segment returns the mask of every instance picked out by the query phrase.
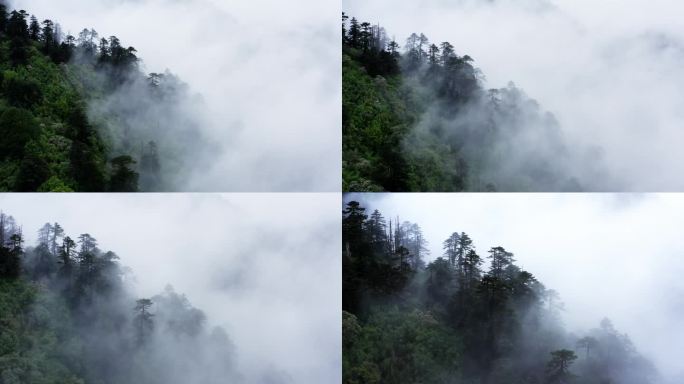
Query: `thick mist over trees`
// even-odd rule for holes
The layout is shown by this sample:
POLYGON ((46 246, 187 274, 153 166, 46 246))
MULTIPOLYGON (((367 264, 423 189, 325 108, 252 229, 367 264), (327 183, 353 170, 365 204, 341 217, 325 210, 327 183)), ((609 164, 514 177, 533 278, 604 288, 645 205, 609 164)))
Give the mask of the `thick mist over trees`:
POLYGON ((203 105, 199 99, 190 95, 186 85, 170 72, 143 74, 135 47, 127 47, 115 36, 100 36, 95 29, 83 29, 76 36, 64 33, 58 23, 49 19, 43 21, 23 10, 12 10, 2 3, 0 7, 0 41, 8 51, 7 59, 1 62, 4 106, 2 129, 8 139, 3 141, 4 150, 0 173, 4 176, 2 189, 26 191, 102 191, 125 192, 187 189, 187 181, 205 159, 216 155, 214 148, 201 135, 203 105))
POLYGON ((474 66, 473 59, 448 42, 431 41, 426 35, 414 33, 399 42, 389 36, 385 29, 343 14, 342 26, 344 53, 343 68, 344 189, 352 191, 377 190, 402 191, 525 191, 575 191, 583 189, 597 189, 595 185, 583 186, 581 180, 598 174, 601 168, 598 152, 580 148, 566 139, 555 117, 543 109, 511 82, 505 89, 484 89, 484 74, 474 66), (594 168, 586 169, 584 164, 589 158, 594 168))
POLYGON ((209 328, 204 312, 193 307, 185 297, 168 285, 164 292, 150 298, 132 297, 126 282, 127 271, 119 263, 116 253, 99 249, 97 240, 88 233, 72 237, 57 223, 47 223, 38 230, 38 244, 24 247, 21 229, 12 217, 1 213, 0 218, 0 270, 2 317, 2 352, 0 356, 0 380, 4 383, 183 383, 191 382, 218 383, 241 380, 234 367, 234 348, 226 332, 219 327, 209 328))
POLYGON ((573 170, 585 191, 682 191, 682 162, 678 146, 682 139, 681 90, 684 79, 682 71, 684 29, 675 16, 682 8, 681 3, 672 0, 607 2, 600 3, 584 0, 505 0, 483 1, 475 0, 406 2, 399 5, 389 0, 344 0, 344 9, 359 20, 384 25, 401 46, 411 32, 421 32, 436 42, 449 41, 460 55, 469 54, 485 75, 487 88, 503 88, 510 80, 539 102, 542 109, 552 112, 561 128, 566 142, 586 160, 573 170), (594 174, 594 156, 601 158, 601 172, 594 174), (584 148, 596 148, 597 154, 584 154, 584 148))
MULTIPOLYGON (((166 67, 188 85, 189 98, 183 98, 178 110, 167 113, 166 106, 176 108, 171 101, 145 115, 143 132, 168 132, 168 140, 193 154, 181 164, 192 171, 177 176, 178 163, 174 157, 162 169, 167 170, 172 182, 180 181, 180 189, 190 191, 339 191, 341 162, 340 133, 340 53, 337 3, 332 0, 304 0, 295 6, 275 0, 258 0, 248 3, 218 0, 114 0, 66 0, 58 2, 51 0, 31 0, 30 4, 19 1, 12 2, 15 8, 28 7, 39 16, 59 20, 65 33, 76 35, 84 28, 93 28, 106 38, 115 33, 121 41, 134 46, 144 61, 139 64, 144 73, 165 73, 166 67), (186 131, 197 132, 196 136, 181 135, 186 131), (194 98, 201 94, 201 103, 194 98)), ((125 92, 113 101, 132 101, 125 92)), ((137 151, 149 141, 133 143, 137 151)), ((161 137, 156 137, 160 155, 162 151, 161 137)))
MULTIPOLYGON (((150 299, 153 303, 150 310, 156 331, 160 331, 161 301, 170 283, 177 295, 185 294, 191 305, 205 313, 204 328, 209 334, 216 325, 223 328, 234 346, 231 361, 233 371, 239 374, 243 383, 331 383, 341 378, 341 264, 338 251, 341 241, 339 215, 340 194, 0 194, 0 206, 6 207, 23 227, 24 250, 39 243, 38 229, 44 226, 45 217, 56 221, 78 245, 78 234, 87 233, 96 238, 100 251, 114 249, 123 268, 123 286, 127 297, 122 307, 131 319, 135 314, 136 299, 150 299)), ((207 361, 204 371, 209 375, 212 358, 188 342, 184 345, 194 354, 188 363, 207 361)), ((189 322, 198 316, 195 310, 182 313, 189 322)), ((172 358, 162 354, 153 358, 162 361, 172 358)), ((176 340, 165 340, 169 350, 176 340)), ((170 297, 163 302, 173 303, 179 301, 170 297)), ((170 315, 176 311, 173 307, 164 312, 170 315)))
MULTIPOLYGON (((531 273, 518 264, 516 255, 509 249, 496 245, 483 252, 476 248, 477 241, 464 232, 453 232, 437 245, 429 243, 420 225, 396 219, 385 219, 379 210, 371 211, 352 199, 347 199, 343 215, 343 351, 345 383, 377 382, 388 383, 424 382, 429 383, 551 383, 581 382, 586 383, 664 383, 652 363, 640 354, 627 335, 619 332, 607 318, 585 331, 568 331, 562 322, 564 307, 561 298, 563 293, 548 288, 531 273), (427 255, 437 248, 440 255, 427 255)), ((401 206, 395 206, 394 212, 401 212, 401 206)))

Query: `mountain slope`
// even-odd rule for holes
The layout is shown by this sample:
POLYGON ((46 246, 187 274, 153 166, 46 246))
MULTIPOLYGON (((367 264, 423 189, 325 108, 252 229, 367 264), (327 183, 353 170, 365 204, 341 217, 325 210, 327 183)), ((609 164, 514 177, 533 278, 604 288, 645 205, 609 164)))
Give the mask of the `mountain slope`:
POLYGON ((607 318, 594 329, 578 334, 567 332, 561 321, 562 303, 557 292, 547 288, 532 274, 516 264, 514 254, 499 246, 490 248, 485 254, 477 251, 474 241, 465 233, 452 233, 443 243, 444 255, 426 264, 424 259, 427 254, 426 242, 419 224, 384 219, 377 209, 369 215, 361 204, 350 200, 343 212, 343 384, 373 383, 394 384, 414 383, 437 384, 537 384, 568 383, 599 384, 610 383, 639 384, 658 383, 659 375, 653 365, 639 353, 626 334, 620 333, 607 318))
POLYGON ((64 384, 116 384, 131 383, 152 384, 193 382, 213 384, 241 381, 234 364, 234 348, 224 330, 218 327, 208 328, 205 314, 192 306, 185 296, 177 293, 169 285, 161 294, 148 298, 137 298, 131 294, 131 272, 119 265, 116 253, 99 250, 95 238, 87 234, 80 235, 76 241, 71 239, 58 224, 46 224, 40 229, 38 244, 34 247, 24 247, 20 228, 11 217, 0 213, 0 384, 64 384))
POLYGON ((484 89, 484 76, 468 55, 458 55, 450 42, 432 43, 422 34, 411 34, 402 52, 397 41, 388 39, 384 28, 350 18, 343 14, 343 189, 347 191, 575 191, 583 189, 572 172, 578 160, 577 151, 565 139, 556 120, 512 83, 501 89, 484 89))
MULTIPOLYGON (((22 10, 10 11, 0 3, 0 150, 0 191, 106 191, 119 192, 169 190, 181 190, 183 178, 191 169, 187 160, 192 146, 206 146, 198 130, 200 123, 188 110, 197 106, 186 86, 170 73, 144 75, 134 47, 124 47, 116 36, 101 39, 95 30, 85 29, 76 36, 63 36, 59 25, 50 20, 41 21, 22 10)), ((197 108, 194 115, 202 115, 197 108)))

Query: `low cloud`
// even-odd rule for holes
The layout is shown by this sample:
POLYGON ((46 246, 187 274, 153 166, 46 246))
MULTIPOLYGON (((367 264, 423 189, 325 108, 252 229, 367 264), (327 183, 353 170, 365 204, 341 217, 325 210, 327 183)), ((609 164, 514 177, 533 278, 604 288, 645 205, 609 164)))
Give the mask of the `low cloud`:
POLYGON ((684 310, 681 298, 684 287, 679 277, 684 270, 681 256, 684 252, 679 225, 684 218, 684 199, 676 195, 609 194, 384 194, 367 199, 367 194, 347 194, 343 200, 366 200, 366 210, 379 209, 384 216, 417 223, 421 226, 431 252, 428 261, 442 255, 442 243, 452 232, 466 232, 473 240, 479 254, 484 256, 491 247, 502 246, 514 253, 518 265, 534 274, 547 288, 557 290, 565 304, 564 320, 569 331, 586 331, 597 326, 603 317, 609 317, 618 329, 629 334, 640 352, 652 359, 669 383, 678 383, 683 374, 679 358, 684 352, 680 346, 684 341, 680 320, 684 310))
POLYGON ((235 346, 236 368, 248 383, 325 383, 338 381, 341 376, 341 265, 339 253, 341 246, 340 219, 337 213, 340 202, 339 194, 283 194, 179 195, 143 194, 73 195, 0 195, 0 206, 5 213, 13 215, 23 227, 27 245, 34 244, 37 238, 36 231, 46 222, 58 222, 71 237, 87 232, 96 238, 101 249, 114 251, 119 255, 121 264, 130 267, 135 278, 134 289, 136 297, 151 297, 165 290, 166 284, 171 284, 176 292, 185 294, 192 305, 206 313, 209 327, 222 326, 235 346))
POLYGON ((606 2, 598 3, 585 0, 509 0, 483 1, 465 0, 450 2, 437 0, 398 4, 386 0, 366 1, 344 0, 343 8, 349 15, 383 25, 400 42, 413 32, 422 32, 434 41, 451 41, 459 54, 472 56, 485 75, 487 88, 500 88, 512 81, 556 116, 569 144, 576 148, 598 147, 600 163, 588 158, 576 161, 575 176, 586 190, 641 191, 676 191, 684 188, 681 174, 684 169, 679 146, 684 137, 680 128, 684 123, 680 107, 684 101, 681 89, 684 84, 684 72, 681 68, 684 51, 684 29, 676 16, 682 5, 672 0, 606 2), (594 170, 605 167, 605 174, 594 170))
MULTIPOLYGON (((13 6, 35 14, 40 19, 49 18, 61 24, 63 32, 75 35, 84 28, 94 28, 103 36, 117 35, 124 44, 134 46, 143 62, 145 71, 161 73, 168 69, 190 85, 190 92, 200 94, 206 106, 201 116, 190 116, 201 125, 201 132, 209 142, 219 146, 218 154, 198 164, 180 189, 194 191, 334 191, 340 190, 341 156, 341 78, 340 50, 337 5, 329 0, 321 1, 303 0, 285 5, 273 0, 259 0, 245 4, 215 0, 128 0, 64 1, 34 0, 26 2, 16 0, 13 6)), ((197 158, 202 158, 206 148, 192 148, 197 158)))

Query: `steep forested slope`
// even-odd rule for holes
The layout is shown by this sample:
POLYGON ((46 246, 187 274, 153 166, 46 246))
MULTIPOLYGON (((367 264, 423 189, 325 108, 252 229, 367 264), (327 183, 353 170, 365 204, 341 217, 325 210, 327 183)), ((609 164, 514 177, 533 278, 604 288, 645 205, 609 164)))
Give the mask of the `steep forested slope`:
POLYGON ((241 381, 233 363, 234 348, 222 328, 207 329, 204 313, 193 307, 185 297, 175 292, 169 285, 163 293, 150 298, 135 298, 130 292, 130 273, 119 265, 116 254, 100 250, 93 236, 84 233, 74 240, 67 236, 59 224, 46 224, 40 229, 38 245, 24 248, 21 230, 11 217, 0 213, 0 384, 30 384, 201 383, 213 384, 241 381))
POLYGON ((559 318, 562 307, 558 293, 547 288, 530 273, 516 265, 513 253, 502 247, 491 247, 486 258, 478 253, 472 239, 465 233, 454 233, 443 242, 444 255, 425 265, 426 243, 419 225, 407 222, 386 221, 377 209, 369 216, 358 202, 348 202, 343 214, 343 379, 344 384, 398 383, 451 384, 519 384, 563 383, 602 384, 608 383, 637 384, 657 383, 658 375, 652 364, 639 354, 626 335, 617 331, 608 318, 583 335, 566 332, 559 318))
POLYGON ((511 82, 506 88, 488 90, 483 87, 484 76, 473 64, 473 59, 467 55, 460 56, 449 42, 431 43, 425 35, 413 33, 407 40, 402 54, 398 42, 388 39, 383 28, 343 15, 343 190, 348 191, 492 191, 537 191, 580 190, 580 186, 573 176, 571 165, 576 161, 553 116, 545 112, 511 82))
POLYGON ((49 19, 42 21, 22 10, 10 10, 0 1, 0 191, 130 191, 177 190, 179 179, 186 173, 187 148, 202 141, 197 129, 198 124, 186 110, 195 104, 184 85, 171 73, 146 75, 141 71, 135 48, 123 46, 117 37, 101 38, 94 29, 83 29, 77 37, 63 34, 59 25, 49 19))

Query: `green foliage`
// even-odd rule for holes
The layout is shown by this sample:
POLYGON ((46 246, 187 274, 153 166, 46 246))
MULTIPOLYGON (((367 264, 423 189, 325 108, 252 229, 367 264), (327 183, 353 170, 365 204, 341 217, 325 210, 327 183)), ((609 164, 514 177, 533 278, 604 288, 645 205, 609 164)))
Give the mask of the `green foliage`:
POLYGON ((56 176, 52 176, 51 178, 46 181, 38 188, 38 192, 73 192, 73 190, 65 183, 56 176))
MULTIPOLYGON (((113 92, 134 78, 143 81, 146 77, 138 68, 138 59, 134 48, 125 46, 114 36, 104 40, 103 50, 98 50, 92 41, 97 34, 93 29, 81 34, 77 44, 74 36, 58 36, 57 23, 50 20, 39 21, 34 16, 28 21, 28 13, 13 10, 5 21, 0 20, 0 137, 0 191, 80 191, 97 192, 109 189, 117 191, 138 191, 137 170, 130 168, 143 157, 145 169, 144 187, 151 189, 159 188, 159 160, 155 147, 146 151, 138 149, 136 140, 151 141, 155 137, 140 138, 130 134, 131 127, 89 118, 88 104, 113 92), (131 145, 122 146, 117 140, 129 140, 131 145), (112 157, 119 158, 108 167, 112 157), (126 164, 121 162, 125 158, 132 159, 126 164), (76 55, 77 60, 69 61, 76 55)), ((126 120, 125 111, 116 111, 109 114, 109 119, 126 120)), ((163 97, 171 89, 157 92, 163 97)))
POLYGON ((415 310, 411 312, 402 312, 394 309, 374 313, 365 324, 361 325, 353 314, 343 311, 343 333, 344 345, 343 349, 344 383, 423 383, 428 384, 449 382, 458 376, 462 344, 454 332, 434 318, 432 314, 415 310))
POLYGON ((0 111, 0 137, 3 137, 0 141, 0 155, 3 159, 22 158, 25 151, 25 147, 29 141, 37 137, 40 133, 40 129, 35 118, 29 110, 11 107, 0 111))
POLYGON ((207 332, 204 312, 193 307, 183 295, 176 294, 169 285, 163 294, 149 299, 134 299, 124 285, 124 270, 118 263, 116 253, 100 251, 96 240, 88 234, 79 235, 77 245, 58 223, 43 225, 39 231, 37 245, 23 249, 20 228, 12 217, 0 213, 0 383, 27 384, 107 384, 193 382, 238 382, 232 364, 232 347, 226 334, 219 327, 207 332))
MULTIPOLYGON (((0 117, 0 130, 3 137, 0 150, 6 161, 5 166, 0 168, 0 175, 4 176, 0 184, 2 190, 35 191, 58 190, 103 191, 106 180, 103 145, 93 132, 79 136, 81 129, 72 117, 75 110, 80 111, 84 101, 60 67, 47 56, 29 44, 24 47, 27 52, 26 63, 17 65, 2 72, 2 97, 0 103, 15 107, 3 108, 0 117), (75 138, 82 142, 72 147, 75 138), (79 164, 73 164, 74 157, 79 164)), ((10 68, 10 63, 0 61, 0 68, 10 68)), ((0 43, 4 43, 1 36, 0 43)))
POLYGON ((3 75, 2 88, 3 95, 7 98, 9 104, 21 108, 31 109, 33 107, 41 103, 43 96, 40 84, 34 78, 22 78, 18 76, 16 72, 10 71, 5 71, 3 75))
POLYGON ((399 190, 407 188, 408 179, 406 161, 402 154, 402 140, 416 116, 416 111, 407 110, 411 94, 404 93, 399 76, 386 79, 381 77, 373 78, 367 74, 363 67, 351 57, 345 54, 343 60, 343 180, 343 189, 357 191, 399 190))
POLYGON ((70 327, 70 319, 64 304, 50 298, 50 294, 40 287, 19 279, 0 279, 0 382, 10 384, 34 383, 39 384, 84 384, 83 380, 74 375, 64 364, 54 357, 66 353, 65 349, 72 347, 68 340, 59 339, 64 327, 70 327))
POLYGON ((32 141, 26 145, 26 152, 20 164, 19 174, 18 175, 15 186, 16 190, 27 192, 36 191, 45 182, 50 178, 50 166, 44 157, 40 144, 34 141, 32 141))
POLYGON ((359 202, 350 201, 343 211, 343 319, 343 383, 433 383, 456 384, 567 383, 571 381, 592 384, 615 382, 630 384, 654 383, 655 371, 648 361, 639 355, 627 337, 616 332, 608 320, 603 321, 600 328, 581 338, 565 332, 559 320, 558 294, 547 289, 530 273, 516 265, 513 253, 500 246, 489 248, 488 267, 483 265, 485 258, 478 255, 474 243, 465 232, 453 232, 443 243, 444 255, 428 263, 420 262, 426 253, 420 228, 417 224, 386 221, 377 209, 369 216, 359 202), (583 358, 563 346, 575 346, 586 351, 583 358))
POLYGON ((8 247, 2 246, 0 249, 0 278, 17 278, 20 274, 20 267, 21 259, 20 261, 21 254, 15 249, 8 247))
POLYGON ((131 169, 131 166, 135 164, 135 161, 129 156, 120 156, 111 160, 111 163, 114 169, 110 181, 110 192, 134 192, 138 191, 138 182, 139 174, 131 169))
POLYGON ((581 188, 571 174, 572 159, 553 116, 540 110, 537 104, 511 83, 507 88, 488 90, 483 88, 483 76, 468 55, 458 56, 450 43, 431 44, 425 35, 413 34, 408 38, 404 52, 398 53, 398 43, 389 40, 383 28, 349 18, 343 15, 343 190, 352 192, 381 191, 505 191, 550 190, 576 191, 581 188))

